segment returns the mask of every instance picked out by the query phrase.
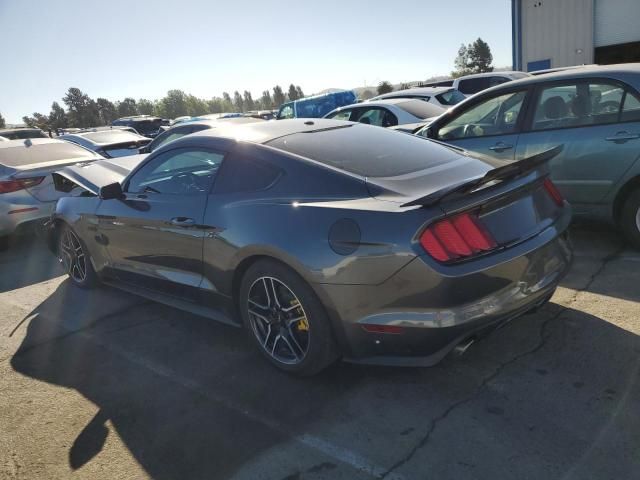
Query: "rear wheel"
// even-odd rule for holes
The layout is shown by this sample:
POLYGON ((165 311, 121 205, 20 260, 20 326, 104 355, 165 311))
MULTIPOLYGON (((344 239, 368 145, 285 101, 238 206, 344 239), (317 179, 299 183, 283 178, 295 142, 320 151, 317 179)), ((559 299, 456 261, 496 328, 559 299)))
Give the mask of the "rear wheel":
POLYGON ((620 219, 620 226, 626 237, 633 247, 640 249, 640 190, 636 190, 631 193, 625 202, 622 209, 620 219))
POLYGON ((65 271, 73 283, 79 287, 84 288, 92 288, 98 284, 98 277, 94 270, 86 247, 74 231, 68 226, 61 227, 58 239, 58 258, 65 271))
POLYGON ((337 352, 330 327, 328 318, 320 301, 307 283, 294 272, 282 264, 268 259, 257 262, 248 269, 242 280, 239 296, 239 305, 244 323, 252 340, 264 356, 274 365, 282 370, 304 376, 312 375, 319 372, 333 362, 337 357, 337 352))

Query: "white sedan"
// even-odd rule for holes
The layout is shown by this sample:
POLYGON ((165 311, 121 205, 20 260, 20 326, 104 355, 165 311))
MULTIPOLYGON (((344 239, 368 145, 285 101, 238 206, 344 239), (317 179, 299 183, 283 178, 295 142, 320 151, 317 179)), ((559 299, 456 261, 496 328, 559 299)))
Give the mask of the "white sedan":
POLYGON ((327 114, 324 118, 356 122, 389 128, 394 127, 399 130, 413 131, 415 124, 423 124, 445 112, 444 108, 437 105, 420 100, 414 99, 399 98, 367 102, 340 107, 327 114))

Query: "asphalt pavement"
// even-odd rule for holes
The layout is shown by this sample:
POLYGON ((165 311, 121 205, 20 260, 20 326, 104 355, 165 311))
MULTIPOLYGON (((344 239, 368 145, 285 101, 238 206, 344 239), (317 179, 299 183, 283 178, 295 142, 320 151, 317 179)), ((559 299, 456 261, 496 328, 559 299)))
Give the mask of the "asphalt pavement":
POLYGON ((0 255, 0 478, 5 479, 351 479, 564 479, 638 479, 640 464, 640 252, 628 249, 616 234, 605 229, 572 228, 576 257, 571 271, 550 302, 538 312, 521 317, 473 345, 462 357, 450 358, 433 368, 387 368, 338 363, 318 376, 301 380, 276 371, 253 350, 244 332, 106 287, 88 292, 72 287, 40 240, 22 240, 0 255))

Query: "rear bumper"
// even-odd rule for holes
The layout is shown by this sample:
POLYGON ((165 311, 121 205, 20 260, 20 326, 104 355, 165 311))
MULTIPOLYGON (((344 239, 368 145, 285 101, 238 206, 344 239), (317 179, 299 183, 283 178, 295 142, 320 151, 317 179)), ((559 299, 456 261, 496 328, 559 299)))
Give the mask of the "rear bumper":
POLYGON ((331 299, 339 316, 345 359, 357 363, 428 366, 436 364, 460 343, 481 336, 506 322, 538 307, 548 300, 569 268, 572 260, 570 243, 567 234, 558 236, 551 232, 551 239, 541 236, 530 241, 529 250, 490 267, 460 275, 447 275, 433 270, 423 258, 417 258, 384 283, 375 286, 357 285, 323 285, 325 292, 331 299), (363 325, 403 327, 401 333, 373 333, 365 331, 363 325))
POLYGON ((0 236, 10 235, 14 233, 19 233, 32 227, 37 226, 48 219, 55 208, 56 201, 43 203, 26 193, 18 195, 6 194, 2 195, 9 198, 0 198, 0 236))

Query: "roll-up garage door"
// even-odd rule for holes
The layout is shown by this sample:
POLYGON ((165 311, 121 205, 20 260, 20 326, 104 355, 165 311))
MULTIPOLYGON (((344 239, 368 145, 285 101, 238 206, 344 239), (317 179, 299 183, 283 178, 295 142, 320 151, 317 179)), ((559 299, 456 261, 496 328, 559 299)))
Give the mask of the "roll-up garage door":
POLYGON ((595 46, 599 47, 640 41, 640 0, 595 0, 594 11, 595 16, 594 27, 594 38, 595 46))

